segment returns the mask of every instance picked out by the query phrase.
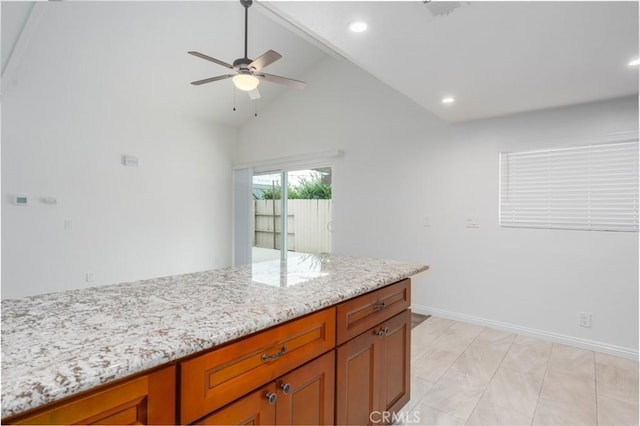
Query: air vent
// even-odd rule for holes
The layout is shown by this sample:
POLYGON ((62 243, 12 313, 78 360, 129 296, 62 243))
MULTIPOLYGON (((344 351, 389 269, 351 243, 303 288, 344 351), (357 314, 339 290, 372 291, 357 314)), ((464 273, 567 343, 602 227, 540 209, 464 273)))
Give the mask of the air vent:
POLYGON ((424 0, 423 2, 427 9, 428 9, 432 16, 436 17, 450 14, 451 12, 460 7, 469 4, 469 2, 460 2, 442 1, 438 1, 424 0))

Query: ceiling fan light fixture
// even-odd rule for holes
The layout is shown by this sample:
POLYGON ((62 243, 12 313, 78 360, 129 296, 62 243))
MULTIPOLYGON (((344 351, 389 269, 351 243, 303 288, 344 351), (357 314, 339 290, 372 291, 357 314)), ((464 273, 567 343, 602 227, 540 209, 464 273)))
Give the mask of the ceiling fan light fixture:
POLYGON ((257 88, 260 82, 258 78, 252 75, 248 74, 238 74, 231 78, 236 88, 243 91, 251 91, 257 88))
POLYGON ((444 104, 450 104, 454 102, 455 102, 455 98, 449 96, 447 97, 443 97, 441 101, 444 104))
POLYGON ((636 66, 640 65, 640 58, 636 58, 628 63, 628 66, 636 66))
MULTIPOLYGON (((293 79, 265 73, 261 70, 282 58, 282 55, 273 50, 269 50, 254 60, 248 59, 247 48, 248 44, 247 40, 248 30, 248 10, 254 0, 240 0, 241 5, 245 8, 244 45, 244 56, 236 60, 231 64, 209 56, 196 51, 188 51, 189 54, 217 64, 229 69, 233 72, 227 74, 195 81, 191 82, 192 85, 198 86, 204 84, 226 79, 231 78, 236 88, 243 91, 250 92, 256 91, 261 79, 262 80, 301 89, 307 86, 305 82, 293 79)), ((256 99, 260 97, 259 93, 250 94, 251 99, 256 99)))

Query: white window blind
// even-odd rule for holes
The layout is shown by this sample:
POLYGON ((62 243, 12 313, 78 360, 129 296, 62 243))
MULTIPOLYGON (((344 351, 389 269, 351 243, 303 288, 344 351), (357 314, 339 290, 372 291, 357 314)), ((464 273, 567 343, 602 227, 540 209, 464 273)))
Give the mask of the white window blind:
POLYGON ((639 202, 638 163, 638 140, 634 141, 555 149, 500 153, 500 205, 499 218, 501 227, 514 227, 612 231, 638 231, 638 206, 639 202))

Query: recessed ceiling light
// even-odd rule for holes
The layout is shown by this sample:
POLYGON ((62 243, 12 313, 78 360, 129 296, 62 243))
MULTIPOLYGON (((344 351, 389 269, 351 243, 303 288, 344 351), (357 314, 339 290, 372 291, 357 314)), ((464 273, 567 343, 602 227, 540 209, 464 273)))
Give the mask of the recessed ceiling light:
POLYGON ((440 101, 444 104, 450 104, 454 102, 455 100, 455 98, 451 97, 445 97, 440 101))
POLYGON ((636 66, 640 65, 640 58, 633 60, 628 63, 628 66, 636 66))
POLYGON ((368 27, 367 23, 363 21, 354 21, 350 23, 348 27, 350 31, 356 33, 360 33, 366 31, 368 27))

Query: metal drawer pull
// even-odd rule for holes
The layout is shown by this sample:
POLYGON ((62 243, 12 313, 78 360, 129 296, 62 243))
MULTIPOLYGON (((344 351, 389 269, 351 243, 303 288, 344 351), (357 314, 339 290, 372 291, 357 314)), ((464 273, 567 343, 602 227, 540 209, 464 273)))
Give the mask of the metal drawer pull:
POLYGON ((373 309, 376 313, 377 312, 382 310, 387 307, 386 306, 385 302, 381 302, 381 303, 373 305, 373 309))
POLYGON ((281 386, 282 391, 285 395, 290 393, 291 391, 291 385, 287 383, 282 383, 281 386))
POLYGON ((261 358, 262 361, 266 361, 270 359, 276 359, 282 356, 287 350, 287 348, 285 344, 280 351, 276 353, 271 355, 265 354, 262 355, 261 358))
POLYGON ((265 396, 269 404, 270 405, 271 405, 275 404, 277 400, 277 396, 275 393, 269 392, 265 395, 265 396))
POLYGON ((373 334, 375 334, 377 336, 381 338, 382 338, 391 334, 389 328, 387 327, 383 328, 385 329, 381 329, 373 334))

